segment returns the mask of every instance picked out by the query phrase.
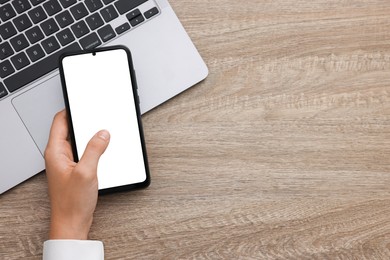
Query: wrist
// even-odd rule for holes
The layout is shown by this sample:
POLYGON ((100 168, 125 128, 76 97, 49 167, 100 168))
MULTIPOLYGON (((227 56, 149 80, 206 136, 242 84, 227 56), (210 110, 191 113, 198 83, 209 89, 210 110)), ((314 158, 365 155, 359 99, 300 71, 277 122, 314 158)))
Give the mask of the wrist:
POLYGON ((51 222, 50 227, 49 239, 66 239, 83 240, 87 240, 90 227, 92 223, 92 219, 89 221, 85 221, 85 223, 79 223, 76 221, 69 221, 61 219, 56 218, 52 218, 51 222))

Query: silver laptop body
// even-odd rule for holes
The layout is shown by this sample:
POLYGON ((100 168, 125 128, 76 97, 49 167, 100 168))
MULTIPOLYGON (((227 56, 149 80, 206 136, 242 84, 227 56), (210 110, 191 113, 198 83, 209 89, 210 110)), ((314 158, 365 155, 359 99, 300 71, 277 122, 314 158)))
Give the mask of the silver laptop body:
MULTIPOLYGON (((99 31, 103 26, 89 31, 91 35, 94 31, 98 36, 102 46, 113 45, 125 45, 131 50, 138 84, 141 110, 143 114, 207 77, 208 69, 185 31, 167 0, 124 0, 135 1, 142 4, 121 14, 117 9, 118 17, 107 22, 115 32, 114 36, 106 31, 99 31), (132 27, 124 32, 120 31, 127 29, 126 22, 132 27)), ((19 71, 14 65, 15 73, 0 80, 3 86, 0 90, 0 193, 4 192, 45 169, 43 155, 47 143, 49 131, 54 115, 64 108, 61 86, 57 69, 11 92, 7 84, 19 71)), ((122 0, 100 0, 104 7, 95 6, 97 10, 78 20, 74 17, 75 22, 84 21, 94 13, 99 13, 103 20, 108 14, 103 15, 103 9, 109 6, 124 8, 128 8, 127 3, 122 0)), ((29 0, 31 4, 28 15, 34 15, 33 10, 48 8, 46 0, 29 0)), ((73 25, 63 25, 59 18, 54 16, 59 28, 57 34, 73 25)), ((61 13, 66 11, 75 15, 74 5, 67 7, 62 7, 61 13)), ((14 55, 25 52, 28 58, 30 45, 20 51, 14 50, 14 55)), ((47 20, 36 23, 30 18, 32 26, 40 26, 47 20)), ((12 6, 17 18, 20 7, 12 6)), ((24 77, 15 77, 11 80, 24 81, 24 77)), ((18 62, 11 56, 3 60, 18 62)), ((75 37, 75 41, 82 47, 80 41, 83 37, 79 38, 75 37)), ((94 46, 94 42, 87 46, 84 40, 84 48, 94 46)), ((46 37, 34 44, 43 43, 46 37)), ((86 10, 93 9, 93 6, 86 6, 86 10)), ((55 0, 62 3, 69 0, 55 0)), ((31 64, 24 68, 35 65, 30 59, 31 64)), ((0 60, 0 71, 3 64, 0 60)), ((90 5, 96 2, 88 1, 90 5)), ((10 2, 0 5, 0 8, 10 2)), ((11 41, 12 37, 5 41, 11 41)), ((13 18, 8 21, 14 22, 13 18)))

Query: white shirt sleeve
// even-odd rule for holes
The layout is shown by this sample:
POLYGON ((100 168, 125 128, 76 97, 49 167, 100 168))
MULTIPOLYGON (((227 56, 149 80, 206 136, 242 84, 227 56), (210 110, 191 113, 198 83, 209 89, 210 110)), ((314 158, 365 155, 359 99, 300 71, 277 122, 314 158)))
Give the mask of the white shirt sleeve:
POLYGON ((104 260, 104 249, 102 241, 82 240, 49 240, 44 242, 43 251, 43 260, 104 260))

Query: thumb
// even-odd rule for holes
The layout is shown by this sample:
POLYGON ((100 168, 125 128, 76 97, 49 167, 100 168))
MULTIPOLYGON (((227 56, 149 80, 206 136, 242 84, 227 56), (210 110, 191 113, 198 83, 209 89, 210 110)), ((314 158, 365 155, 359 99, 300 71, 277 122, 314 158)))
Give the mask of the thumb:
POLYGON ((108 131, 106 130, 102 130, 100 131, 94 135, 88 143, 83 155, 82 156, 80 160, 79 164, 81 164, 85 167, 91 169, 96 169, 101 155, 104 153, 110 141, 110 135, 108 131))

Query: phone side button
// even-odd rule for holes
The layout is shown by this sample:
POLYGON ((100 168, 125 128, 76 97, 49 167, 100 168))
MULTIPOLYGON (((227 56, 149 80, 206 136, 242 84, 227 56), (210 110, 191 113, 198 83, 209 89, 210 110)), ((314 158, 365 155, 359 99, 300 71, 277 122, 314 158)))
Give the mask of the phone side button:
MULTIPOLYGON (((133 70, 135 81, 137 80, 137 75, 135 69, 133 69, 133 70)), ((138 85, 136 82, 135 86, 136 84, 136 88, 138 91, 138 85)))

